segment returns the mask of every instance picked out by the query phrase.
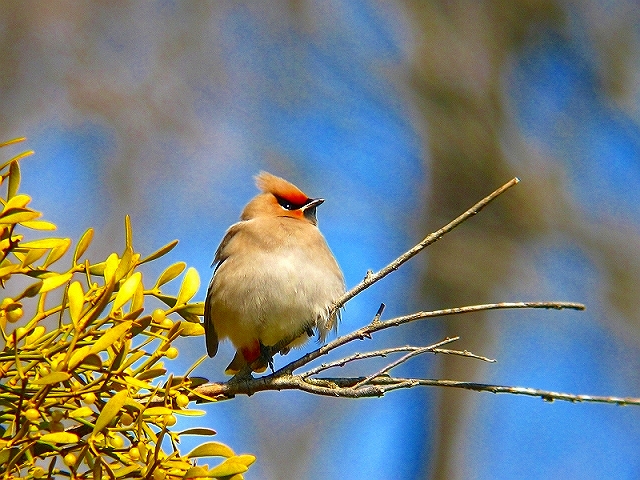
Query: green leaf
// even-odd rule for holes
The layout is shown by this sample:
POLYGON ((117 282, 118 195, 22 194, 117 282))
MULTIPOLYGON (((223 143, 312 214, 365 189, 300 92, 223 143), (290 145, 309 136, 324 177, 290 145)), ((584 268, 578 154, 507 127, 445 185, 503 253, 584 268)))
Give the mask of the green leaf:
POLYGON ((215 430, 207 428, 201 427, 197 427, 195 428, 191 428, 177 433, 181 436, 184 435, 189 435, 212 436, 218 434, 215 430))
POLYGON ((18 161, 14 161, 10 164, 9 171, 9 180, 7 196, 9 200, 15 197, 19 189, 20 182, 21 178, 20 169, 18 161))
POLYGON ((124 337, 131 328, 133 321, 125 321, 105 331, 105 332, 91 347, 91 353, 98 353, 106 349, 110 346, 117 340, 124 337))
POLYGON ((142 272, 136 272, 124 282, 120 287, 112 306, 112 312, 118 310, 128 301, 132 298, 141 282, 142 276, 142 272))
POLYGON ((124 405, 128 396, 128 389, 123 390, 118 392, 111 397, 105 405, 100 413, 93 430, 94 435, 104 430, 120 411, 124 405))
POLYGON ((79 439, 78 435, 68 432, 58 432, 43 434, 38 440, 42 442, 53 443, 66 443, 64 444, 78 443, 79 439))
POLYGON ((139 264, 147 263, 161 257, 169 252, 178 244, 178 240, 175 240, 155 251, 143 259, 139 261, 139 264))
POLYGON ((157 288, 167 283, 175 278, 181 274, 186 267, 186 262, 178 262, 165 269, 158 279, 156 283, 156 288, 157 288))
POLYGON ((176 304, 177 305, 183 304, 189 301, 197 292, 200 286, 200 280, 199 275, 196 269, 191 266, 187 271, 185 275, 177 297, 176 304))
POLYGON ((187 456, 188 458, 209 457, 233 457, 235 454, 231 448, 224 444, 220 442, 207 442, 197 447, 190 452, 187 456))
POLYGON ((132 241, 132 230, 130 217, 127 213, 127 215, 125 215, 125 244, 126 248, 133 250, 132 241))
POLYGON ((72 375, 67 372, 52 372, 42 377, 32 381, 31 384, 36 385, 51 385, 59 383, 70 379, 72 375))
POLYGON ((94 232, 93 228, 88 228, 82 236, 78 242, 74 254, 73 259, 75 265, 77 262, 87 250, 92 240, 94 232))

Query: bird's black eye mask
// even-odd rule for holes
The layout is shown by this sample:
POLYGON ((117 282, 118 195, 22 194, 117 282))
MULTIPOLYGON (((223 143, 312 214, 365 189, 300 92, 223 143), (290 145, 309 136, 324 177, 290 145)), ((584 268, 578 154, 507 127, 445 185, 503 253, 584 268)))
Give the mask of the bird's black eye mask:
POLYGON ((274 195, 279 205, 283 207, 284 209, 292 211, 293 210, 298 210, 311 201, 311 199, 309 199, 303 203, 294 203, 282 197, 275 195, 274 195))

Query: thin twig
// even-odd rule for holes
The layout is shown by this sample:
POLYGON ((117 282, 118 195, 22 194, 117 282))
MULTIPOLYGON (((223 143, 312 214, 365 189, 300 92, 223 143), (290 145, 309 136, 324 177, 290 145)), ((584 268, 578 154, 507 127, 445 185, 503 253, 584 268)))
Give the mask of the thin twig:
POLYGON ((435 349, 453 342, 457 340, 460 337, 455 337, 453 338, 446 338, 435 344, 430 346, 417 348, 398 359, 388 364, 378 371, 368 376, 352 387, 358 389, 359 388, 370 382, 374 378, 381 376, 387 373, 397 366, 408 361, 409 359, 427 352, 431 352, 435 349))
POLYGON ((503 302, 499 303, 467 306, 440 310, 419 312, 383 321, 373 322, 353 332, 346 334, 291 362, 274 373, 284 372, 289 374, 316 359, 347 343, 368 338, 375 332, 414 321, 430 318, 449 315, 497 309, 531 308, 554 309, 567 309, 584 310, 585 306, 579 303, 569 302, 503 302))
POLYGON ((409 250, 401 255, 385 267, 375 273, 368 272, 364 280, 343 295, 335 301, 332 307, 333 311, 342 307, 351 299, 398 268, 425 248, 434 243, 446 234, 471 217, 478 213, 492 201, 507 190, 521 181, 516 177, 511 180, 477 203, 458 217, 435 232, 432 233, 419 243, 409 250))

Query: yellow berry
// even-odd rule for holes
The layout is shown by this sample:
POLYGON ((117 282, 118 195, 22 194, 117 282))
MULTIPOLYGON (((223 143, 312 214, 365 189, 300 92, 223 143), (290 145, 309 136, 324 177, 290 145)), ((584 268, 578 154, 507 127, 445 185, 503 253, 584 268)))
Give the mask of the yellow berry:
POLYGON ((153 480, 164 480, 166 477, 166 471, 160 468, 156 468, 154 471, 152 476, 153 480))
POLYGON ((164 318, 161 323, 161 326, 167 329, 170 329, 173 325, 173 321, 169 318, 164 318))
POLYGON ((170 359, 174 359, 178 356, 178 352, 177 348, 173 347, 171 347, 165 351, 165 356, 170 359))
POLYGON ((155 309, 151 314, 153 322, 158 324, 162 323, 166 316, 165 312, 161 309, 155 309))
POLYGON ((38 410, 34 408, 30 408, 25 411, 25 416, 29 421, 34 422, 35 422, 41 419, 40 414, 38 410))
POLYGON ((124 441, 122 436, 118 434, 113 434, 115 435, 109 438, 109 443, 113 448, 117 449, 121 449, 124 445, 124 441))
POLYGON ((131 425, 133 422, 133 417, 128 413, 124 413, 120 418, 120 422, 122 425, 127 426, 131 425))
POLYGON ((97 399, 96 395, 92 392, 90 392, 83 395, 82 396, 83 401, 88 404, 93 404, 95 403, 97 399))
POLYGON ((65 455, 63 460, 66 465, 69 466, 73 466, 75 465, 77 461, 77 457, 72 453, 68 453, 70 454, 65 455))
POLYGON ((176 403, 180 408, 184 408, 188 405, 190 401, 187 395, 183 394, 179 394, 176 398, 176 403))
POLYGON ((140 452, 138 448, 136 447, 134 447, 129 450, 129 455, 132 460, 138 460, 140 457, 140 452))
POLYGON ((167 414, 162 417, 162 423, 167 426, 172 426, 176 424, 177 420, 175 416, 171 414, 167 414))

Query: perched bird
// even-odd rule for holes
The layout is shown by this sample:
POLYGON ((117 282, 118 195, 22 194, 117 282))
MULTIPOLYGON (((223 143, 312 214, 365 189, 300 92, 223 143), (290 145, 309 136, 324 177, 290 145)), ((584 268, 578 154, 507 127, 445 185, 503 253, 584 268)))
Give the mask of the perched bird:
POLYGON ((325 199, 311 199, 297 187, 284 179, 262 171, 256 178, 256 185, 262 191, 245 206, 240 221, 229 228, 215 254, 213 263, 215 270, 207 292, 204 315, 207 352, 211 358, 217 354, 219 341, 227 337, 238 351, 226 370, 227 374, 236 374, 248 364, 253 371, 263 372, 271 360, 268 348, 283 343, 280 353, 285 355, 290 348, 304 344, 316 329, 322 342, 328 332, 337 325, 337 313, 329 311, 331 304, 345 292, 344 276, 317 225, 316 209, 325 199))

